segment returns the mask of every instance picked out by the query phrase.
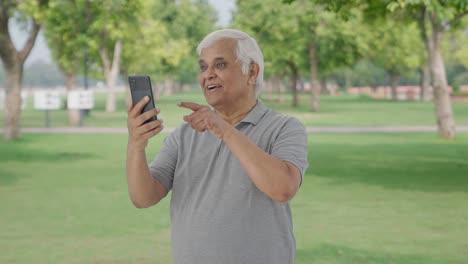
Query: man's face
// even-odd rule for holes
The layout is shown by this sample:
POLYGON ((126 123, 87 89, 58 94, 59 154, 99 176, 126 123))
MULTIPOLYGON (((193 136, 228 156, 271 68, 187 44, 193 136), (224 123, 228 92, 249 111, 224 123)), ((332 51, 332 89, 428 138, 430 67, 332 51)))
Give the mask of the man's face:
POLYGON ((199 63, 200 69, 199 82, 208 103, 214 107, 239 107, 253 95, 255 98, 255 93, 254 88, 248 86, 248 75, 242 75, 241 65, 236 60, 235 50, 236 46, 235 40, 228 39, 224 39, 218 41, 203 49, 200 54, 199 63))

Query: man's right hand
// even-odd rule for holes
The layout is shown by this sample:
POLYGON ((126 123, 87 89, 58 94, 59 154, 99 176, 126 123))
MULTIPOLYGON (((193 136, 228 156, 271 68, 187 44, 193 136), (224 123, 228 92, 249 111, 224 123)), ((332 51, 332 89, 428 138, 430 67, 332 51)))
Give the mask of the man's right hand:
POLYGON ((141 114, 142 109, 149 101, 149 97, 145 97, 133 107, 132 105, 128 106, 127 111, 128 116, 127 121, 127 126, 129 135, 128 142, 128 146, 135 150, 144 150, 148 143, 149 138, 153 137, 162 131, 163 127, 162 120, 156 120, 145 124, 144 122, 154 116, 159 114, 159 109, 156 108, 141 114))

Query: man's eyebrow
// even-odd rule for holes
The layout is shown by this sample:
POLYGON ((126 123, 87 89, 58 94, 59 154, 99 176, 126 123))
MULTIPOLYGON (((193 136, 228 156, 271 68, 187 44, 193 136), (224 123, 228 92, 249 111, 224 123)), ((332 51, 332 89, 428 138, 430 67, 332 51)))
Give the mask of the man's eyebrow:
MULTIPOLYGON (((223 61, 226 59, 223 57, 217 57, 212 61, 223 61)), ((199 59, 198 62, 198 64, 201 64, 206 62, 202 59, 199 59)))

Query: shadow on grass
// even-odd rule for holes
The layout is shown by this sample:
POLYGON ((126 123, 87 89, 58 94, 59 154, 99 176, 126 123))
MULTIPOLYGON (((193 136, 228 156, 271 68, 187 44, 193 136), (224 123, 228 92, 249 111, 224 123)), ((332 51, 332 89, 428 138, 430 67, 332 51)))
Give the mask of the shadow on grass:
MULTIPOLYGON (((32 140, 23 138, 13 142, 0 142, 0 186, 3 185, 13 184, 20 176, 24 176, 24 173, 20 175, 14 171, 19 167, 25 167, 34 162, 40 162, 45 164, 65 161, 75 162, 79 160, 87 159, 91 159, 95 157, 95 155, 91 153, 83 152, 64 151, 56 152, 49 152, 32 148, 28 146, 31 141, 32 140)), ((29 173, 34 174, 34 170, 29 173)))
POLYGON ((385 188, 434 192, 468 192, 468 142, 455 143, 435 140, 427 142, 412 142, 412 139, 404 140, 405 135, 386 136, 382 139, 394 138, 397 140, 379 143, 371 143, 378 140, 379 135, 363 136, 362 142, 329 142, 322 143, 318 142, 309 147, 309 154, 310 170, 313 176, 332 179, 335 184, 347 184, 356 182, 380 186, 385 188), (371 141, 365 140, 367 136, 371 141))
POLYGON ((0 164, 8 162, 22 162, 29 163, 27 162, 48 161, 52 162, 55 161, 68 161, 66 160, 74 161, 84 159, 89 159, 96 156, 90 153, 78 152, 58 152, 54 153, 41 151, 36 149, 26 149, 28 148, 14 149, 6 147, 0 150, 0 164))
POLYGON ((0 186, 3 186, 7 185, 12 184, 17 180, 17 175, 14 175, 16 174, 9 172, 11 171, 4 170, 0 168, 0 186))
POLYGON ((298 249, 296 253, 296 261, 298 264, 303 263, 311 263, 354 264, 352 263, 361 264, 371 263, 388 264, 396 264, 400 263, 409 264, 418 264, 422 263, 429 264, 462 263, 460 262, 453 262, 452 260, 440 259, 434 259, 427 256, 411 255, 402 255, 376 251, 372 251, 360 250, 341 246, 326 244, 321 244, 320 246, 309 249, 298 249))

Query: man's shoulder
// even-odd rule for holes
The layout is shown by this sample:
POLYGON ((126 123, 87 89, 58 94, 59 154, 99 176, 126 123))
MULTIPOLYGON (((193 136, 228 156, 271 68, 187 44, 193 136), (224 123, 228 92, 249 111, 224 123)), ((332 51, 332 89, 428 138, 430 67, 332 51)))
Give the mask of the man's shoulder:
POLYGON ((283 126, 292 127, 296 127, 305 129, 305 127, 296 117, 288 115, 284 113, 278 112, 272 109, 268 108, 267 107, 263 120, 266 125, 277 127, 278 126, 285 127, 283 126))
POLYGON ((185 134, 189 133, 193 131, 188 123, 185 122, 176 127, 174 131, 173 132, 173 133, 180 134, 185 134))
POLYGON ((165 139, 173 142, 180 142, 182 139, 187 137, 191 133, 193 133, 193 130, 188 123, 182 123, 173 130, 169 132, 169 133, 165 139))

